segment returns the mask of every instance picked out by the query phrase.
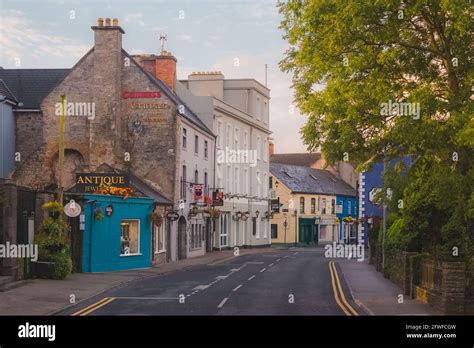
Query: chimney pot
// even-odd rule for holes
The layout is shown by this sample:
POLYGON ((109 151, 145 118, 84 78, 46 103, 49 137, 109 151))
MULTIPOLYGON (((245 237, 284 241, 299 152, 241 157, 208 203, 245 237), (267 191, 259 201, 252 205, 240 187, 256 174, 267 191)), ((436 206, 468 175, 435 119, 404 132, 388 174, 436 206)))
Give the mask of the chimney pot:
POLYGON ((98 18, 98 25, 99 27, 103 27, 104 22, 103 18, 98 18))
POLYGON ((117 27, 118 25, 118 19, 117 18, 113 18, 113 21, 112 22, 114 27, 117 27))
POLYGON ((105 21, 105 23, 106 27, 110 27, 111 25, 111 19, 110 18, 106 18, 105 21))

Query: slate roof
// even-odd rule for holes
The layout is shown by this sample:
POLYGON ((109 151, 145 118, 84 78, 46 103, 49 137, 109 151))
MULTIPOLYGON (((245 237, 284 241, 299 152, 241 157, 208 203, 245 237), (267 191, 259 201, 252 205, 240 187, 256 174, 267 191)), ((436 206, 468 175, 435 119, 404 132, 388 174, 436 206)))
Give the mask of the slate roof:
POLYGON ((24 104, 18 109, 39 109, 41 102, 56 85, 65 78, 70 71, 70 69, 0 69, 0 77, 19 102, 24 104))
POLYGON ((16 97, 14 95, 2 79, 0 79, 0 95, 5 96, 7 100, 9 100, 16 103, 17 101, 16 97))
POLYGON ((274 176, 286 186, 294 193, 322 194, 346 196, 356 196, 356 191, 349 185, 329 172, 329 171, 301 166, 277 163, 270 163, 270 173, 274 176))
POLYGON ((270 158, 270 162, 288 164, 309 167, 321 158, 321 153, 288 153, 284 154, 273 154, 270 158))

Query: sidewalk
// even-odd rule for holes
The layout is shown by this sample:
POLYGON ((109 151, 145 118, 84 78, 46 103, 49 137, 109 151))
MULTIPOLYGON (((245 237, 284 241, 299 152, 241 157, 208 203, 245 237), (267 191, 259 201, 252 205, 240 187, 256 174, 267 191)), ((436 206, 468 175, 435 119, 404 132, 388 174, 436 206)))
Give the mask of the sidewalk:
POLYGON ((431 307, 418 301, 410 299, 408 295, 403 295, 403 303, 398 303, 399 295, 403 294, 402 290, 388 279, 384 278, 383 274, 376 271, 374 265, 369 265, 367 259, 363 262, 358 262, 355 260, 349 260, 345 259, 337 261, 341 269, 355 302, 364 308, 370 315, 441 315, 431 307))
MULTIPOLYGON (((192 266, 217 263, 234 258, 233 250, 217 251, 203 256, 160 265, 155 268, 104 273, 74 273, 64 280, 30 279, 27 284, 21 287, 0 293, 0 315, 46 315, 55 313, 72 305, 70 301, 71 295, 75 295, 75 304, 94 296, 114 287, 136 280, 185 269, 192 266)), ((279 249, 274 247, 268 248, 240 249, 240 256, 256 253, 272 252, 279 249)))

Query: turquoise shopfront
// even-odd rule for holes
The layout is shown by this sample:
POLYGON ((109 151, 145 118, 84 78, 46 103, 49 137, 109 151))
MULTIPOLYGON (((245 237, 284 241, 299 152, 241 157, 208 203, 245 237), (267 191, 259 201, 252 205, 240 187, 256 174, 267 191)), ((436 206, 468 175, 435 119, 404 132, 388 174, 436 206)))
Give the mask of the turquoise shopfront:
POLYGON ((151 267, 152 224, 149 217, 154 205, 155 199, 146 197, 129 197, 125 199, 119 196, 94 194, 85 194, 84 199, 85 227, 83 238, 82 268, 83 272, 103 272, 151 267))

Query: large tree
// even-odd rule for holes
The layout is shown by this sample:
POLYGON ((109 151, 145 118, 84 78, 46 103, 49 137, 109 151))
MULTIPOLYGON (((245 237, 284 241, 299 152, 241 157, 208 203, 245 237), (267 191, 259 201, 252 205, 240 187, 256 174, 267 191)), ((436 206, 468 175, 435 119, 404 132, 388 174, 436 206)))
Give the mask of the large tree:
MULTIPOLYGON (((283 18, 281 25, 289 46, 280 65, 283 71, 292 73, 296 104, 307 117, 306 125, 302 129, 302 137, 309 150, 321 149, 330 163, 346 158, 360 165, 359 170, 384 157, 389 160, 406 155, 412 156, 414 162, 404 196, 408 204, 405 220, 411 222, 426 209, 430 213, 419 218, 435 218, 439 232, 438 241, 447 230, 455 230, 452 220, 456 220, 465 227, 472 227, 474 197, 472 193, 474 144, 473 95, 473 13, 469 0, 426 0, 422 1, 398 0, 289 0, 278 5, 283 18), (429 197, 416 195, 416 190, 430 192, 430 185, 453 184, 453 179, 458 183, 452 203, 447 209, 439 200, 448 199, 445 188, 429 197), (410 114, 406 112, 405 103, 414 103, 410 114), (461 212, 455 207, 463 202, 465 207, 461 212), (436 215, 438 209, 445 209, 442 216, 436 215), (396 106, 401 109, 388 109, 387 105, 396 106), (445 180, 450 170, 453 178, 445 180)), ((428 230, 433 227, 432 221, 426 221, 420 229, 428 230)), ((465 234, 456 239, 465 239, 465 234)))

